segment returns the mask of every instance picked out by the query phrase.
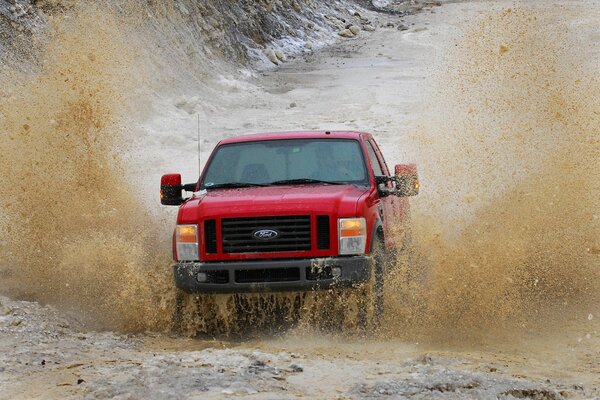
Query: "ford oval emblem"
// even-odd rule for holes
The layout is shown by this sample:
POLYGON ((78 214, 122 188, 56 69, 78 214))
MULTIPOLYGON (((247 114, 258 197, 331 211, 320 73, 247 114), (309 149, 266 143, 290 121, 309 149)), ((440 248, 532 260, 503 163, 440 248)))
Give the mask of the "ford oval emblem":
POLYGON ((279 236, 279 232, 277 230, 271 229, 258 229, 253 232, 252 235, 255 239, 264 240, 269 240, 277 238, 279 236))

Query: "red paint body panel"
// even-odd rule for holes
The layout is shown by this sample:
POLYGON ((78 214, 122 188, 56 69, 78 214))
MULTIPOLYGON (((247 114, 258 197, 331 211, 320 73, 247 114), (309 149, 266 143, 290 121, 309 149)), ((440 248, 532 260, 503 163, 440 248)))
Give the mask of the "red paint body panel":
POLYGON ((166 174, 161 177, 161 186, 181 186, 181 182, 182 182, 180 174, 166 174))
POLYGON ((412 175, 417 173, 417 169, 415 164, 400 164, 395 166, 395 174, 398 175, 412 175))
POLYGON ((352 131, 294 131, 292 132, 282 132, 266 133, 250 134, 224 139, 219 142, 219 145, 224 144, 236 143, 254 141, 284 139, 294 139, 315 138, 322 139, 326 138, 339 139, 359 139, 363 136, 371 137, 371 135, 367 133, 356 132, 352 131))

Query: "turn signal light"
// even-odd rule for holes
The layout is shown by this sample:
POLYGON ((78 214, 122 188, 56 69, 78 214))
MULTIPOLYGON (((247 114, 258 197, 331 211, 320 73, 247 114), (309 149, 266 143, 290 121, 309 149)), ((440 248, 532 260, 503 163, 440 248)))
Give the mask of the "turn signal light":
POLYGON ((178 242, 197 242, 197 225, 178 225, 177 229, 178 242))
POLYGON ((362 217, 357 219, 340 219, 340 236, 344 237, 348 237, 366 235, 366 230, 365 221, 362 217))

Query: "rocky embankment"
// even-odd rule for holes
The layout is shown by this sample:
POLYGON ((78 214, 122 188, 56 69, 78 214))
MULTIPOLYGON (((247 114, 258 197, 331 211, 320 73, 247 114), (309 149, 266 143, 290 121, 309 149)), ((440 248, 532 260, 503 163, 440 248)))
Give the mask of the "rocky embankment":
MULTIPOLYGON (((219 58, 241 63, 251 62, 262 68, 280 64, 296 56, 309 53, 340 38, 353 38, 365 31, 373 31, 379 28, 378 21, 368 17, 369 11, 378 11, 402 16, 429 7, 437 6, 440 2, 407 0, 403 1, 361 0, 341 0, 324 2, 313 0, 244 0, 235 2, 223 0, 181 0, 173 3, 153 2, 141 3, 132 1, 118 2, 98 1, 91 6, 127 19, 151 29, 145 30, 146 38, 159 46, 175 47, 184 46, 186 55, 192 59, 219 58), (154 38, 147 38, 149 32, 154 38), (170 42, 163 42, 166 37, 170 42)), ((0 0, 0 51, 3 55, 3 66, 12 65, 27 70, 37 63, 37 51, 49 31, 49 26, 80 7, 74 0, 0 0)))

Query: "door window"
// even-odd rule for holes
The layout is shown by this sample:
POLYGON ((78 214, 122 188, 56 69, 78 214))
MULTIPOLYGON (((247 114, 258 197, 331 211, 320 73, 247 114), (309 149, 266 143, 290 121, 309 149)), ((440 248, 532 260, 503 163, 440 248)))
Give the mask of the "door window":
POLYGON ((385 174, 383 173, 375 151, 370 141, 367 141, 366 144, 367 146, 367 150, 369 158, 373 171, 376 176, 381 176, 385 174))

